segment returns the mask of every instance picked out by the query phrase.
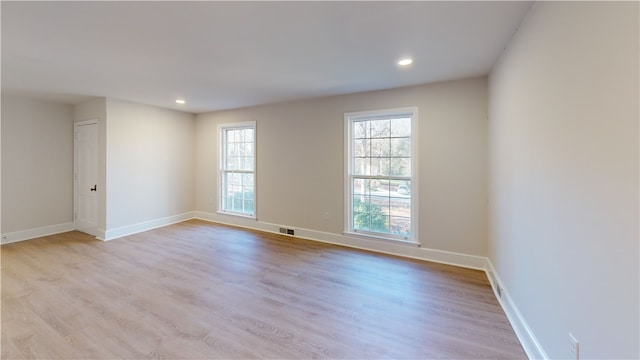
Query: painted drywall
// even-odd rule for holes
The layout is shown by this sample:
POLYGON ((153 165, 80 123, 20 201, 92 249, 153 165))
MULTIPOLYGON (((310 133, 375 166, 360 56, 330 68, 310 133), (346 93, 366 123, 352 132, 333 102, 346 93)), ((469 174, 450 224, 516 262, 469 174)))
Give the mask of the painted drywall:
POLYGON ((215 213, 217 209, 218 185, 217 123, 257 121, 257 216, 259 221, 337 234, 344 232, 344 113, 349 112, 415 106, 419 107, 419 234, 423 247, 481 256, 486 256, 487 212, 487 107, 486 77, 466 80, 324 98, 201 114, 196 116, 196 209, 201 212, 215 213))
POLYGON ((546 353, 551 358, 570 358, 569 331, 580 341, 580 358, 639 358, 639 289, 638 176, 639 62, 638 53, 639 37, 638 2, 546 2, 535 4, 490 75, 489 100, 491 230, 489 257, 511 299, 546 353))
MULTIPOLYGON (((2 102, 0 97, 0 234, 3 234, 2 225, 2 127, 1 123, 2 115, 2 102)), ((0 244, 2 241, 2 239, 0 239, 0 244)), ((1 262, 0 260, 0 264, 1 266, 1 262)), ((1 14, 1 9, 0 12, 1 14)), ((1 79, 1 74, 0 77, 1 79)))
POLYGON ((194 172, 195 147, 194 142, 195 118, 192 114, 108 98, 107 102, 106 141, 106 234, 125 228, 134 228, 138 224, 191 212, 195 207, 194 172))
POLYGON ((2 95, 2 105, 2 216, 2 229, 5 234, 73 222, 73 106, 15 96, 2 95))
POLYGON ((102 239, 106 228, 106 191, 103 190, 106 189, 106 98, 102 97, 82 102, 74 106, 74 121, 77 122, 88 120, 97 120, 99 132, 99 150, 98 155, 99 159, 97 193, 98 191, 98 233, 102 239))

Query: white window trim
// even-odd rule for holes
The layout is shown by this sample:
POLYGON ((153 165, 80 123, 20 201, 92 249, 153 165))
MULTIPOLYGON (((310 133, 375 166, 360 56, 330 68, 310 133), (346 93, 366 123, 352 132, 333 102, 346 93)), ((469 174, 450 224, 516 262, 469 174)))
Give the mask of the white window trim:
POLYGON ((419 121, 418 114, 418 107, 405 107, 401 108, 396 108, 377 110, 344 113, 344 146, 345 150, 344 159, 344 189, 345 199, 344 203, 345 229, 343 233, 346 235, 375 240, 389 240, 394 242, 407 243, 420 246, 419 227, 419 206, 418 202, 419 196, 418 161, 419 147, 418 125, 419 121), (351 177, 352 171, 351 167, 352 147, 352 128, 351 123, 360 119, 370 119, 380 117, 401 116, 404 115, 410 115, 412 119, 411 124, 411 146, 412 154, 411 163, 412 173, 410 178, 412 186, 411 193, 411 236, 407 238, 396 236, 386 236, 382 233, 355 231, 353 230, 352 201, 351 177))
POLYGON ((218 164, 217 209, 218 214, 228 215, 257 220, 257 130, 255 121, 245 121, 247 122, 224 123, 217 124, 218 138, 218 164), (253 215, 239 212, 229 211, 222 208, 222 190, 224 170, 223 168, 224 160, 224 130, 247 128, 251 126, 254 130, 253 163, 254 187, 254 211, 253 215))

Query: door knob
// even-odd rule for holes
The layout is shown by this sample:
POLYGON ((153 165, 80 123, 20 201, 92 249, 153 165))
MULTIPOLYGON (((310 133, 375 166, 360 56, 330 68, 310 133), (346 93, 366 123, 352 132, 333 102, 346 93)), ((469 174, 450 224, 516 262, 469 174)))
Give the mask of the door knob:
POLYGON ((94 185, 94 187, 89 190, 91 191, 97 191, 97 185, 94 185))

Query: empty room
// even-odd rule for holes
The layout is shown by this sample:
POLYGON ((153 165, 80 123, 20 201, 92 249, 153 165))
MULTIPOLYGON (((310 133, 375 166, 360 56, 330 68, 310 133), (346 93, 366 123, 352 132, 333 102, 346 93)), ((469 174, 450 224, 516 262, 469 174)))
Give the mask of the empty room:
POLYGON ((1 359, 437 359, 640 359, 640 3, 636 1, 311 2, 128 2, 1 1, 1 152, 0 175, 1 359))

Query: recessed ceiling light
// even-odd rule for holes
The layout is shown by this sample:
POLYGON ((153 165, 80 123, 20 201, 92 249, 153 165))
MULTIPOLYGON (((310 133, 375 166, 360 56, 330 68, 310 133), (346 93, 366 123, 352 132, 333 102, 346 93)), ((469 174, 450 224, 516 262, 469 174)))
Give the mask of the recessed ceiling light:
POLYGON ((181 99, 177 99, 175 102, 178 104, 185 104, 186 102, 185 100, 181 99))
POLYGON ((398 65, 402 66, 406 66, 412 64, 413 60, 410 58, 404 58, 399 61, 398 60, 398 65))

